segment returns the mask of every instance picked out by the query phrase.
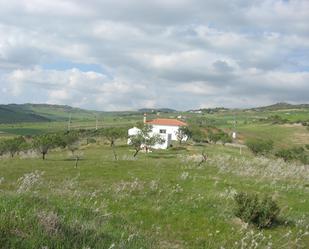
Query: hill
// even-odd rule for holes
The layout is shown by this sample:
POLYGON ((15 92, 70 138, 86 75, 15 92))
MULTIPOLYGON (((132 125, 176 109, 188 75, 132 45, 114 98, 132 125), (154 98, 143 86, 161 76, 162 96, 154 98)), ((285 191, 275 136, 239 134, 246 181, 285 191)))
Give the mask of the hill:
POLYGON ((142 108, 138 110, 138 112, 149 113, 154 113, 158 112, 167 113, 173 113, 177 112, 176 110, 168 108, 142 108))
POLYGON ((26 112, 21 108, 15 105, 0 105, 0 123, 9 123, 28 122, 43 122, 50 121, 48 118, 38 115, 32 112, 26 112))
POLYGON ((66 105, 61 105, 39 104, 28 104, 16 104, 0 105, 0 123, 9 123, 32 122, 38 122, 59 121, 68 120, 69 116, 73 119, 83 120, 94 119, 96 115, 103 115, 103 112, 91 111, 78 108, 71 107, 66 105))
POLYGON ((293 104, 282 102, 267 106, 259 107, 250 109, 252 110, 259 111, 273 111, 277 110, 292 109, 298 109, 309 108, 309 104, 293 104))

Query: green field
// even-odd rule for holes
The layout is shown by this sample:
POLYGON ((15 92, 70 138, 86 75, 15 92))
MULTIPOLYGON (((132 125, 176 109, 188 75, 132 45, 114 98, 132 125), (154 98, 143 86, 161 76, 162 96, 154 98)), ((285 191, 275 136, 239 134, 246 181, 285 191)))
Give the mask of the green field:
MULTIPOLYGON (((191 249, 208 248, 253 248, 257 249, 272 248, 309 248, 309 166, 296 161, 286 162, 275 158, 274 153, 266 157, 255 157, 245 146, 239 147, 251 138, 273 139, 274 143, 274 150, 309 144, 309 129, 300 123, 309 120, 309 109, 268 110, 225 110, 212 113, 197 114, 185 112, 180 113, 161 113, 160 117, 174 118, 181 114, 189 124, 198 125, 205 130, 209 127, 218 127, 229 133, 236 128, 238 137, 234 144, 224 146, 219 144, 195 143, 191 140, 180 147, 177 143, 167 150, 159 150, 147 154, 140 152, 137 159, 133 158, 133 149, 127 146, 125 140, 117 142, 116 150, 120 159, 115 161, 109 142, 97 136, 95 143, 90 144, 83 138, 78 152, 81 156, 78 167, 74 167, 75 161, 67 149, 56 148, 49 153, 45 161, 34 151, 22 152, 13 158, 6 155, 0 157, 0 249, 23 248, 27 249, 38 248, 79 248, 83 249, 102 248, 110 249, 127 248, 191 249), (281 210, 277 221, 270 229, 259 229, 236 218, 234 211, 235 206, 234 195, 242 191, 256 193, 261 197, 268 194, 277 202, 281 210), (277 115, 288 120, 283 124, 272 123, 268 118, 277 115), (199 166, 203 150, 208 156, 208 160, 199 166)), ((31 136, 68 130, 68 119, 45 122, 20 122, 12 124, 0 124, 0 139, 22 136, 31 136)), ((131 127, 142 121, 143 113, 108 113, 98 118, 98 127, 131 127)), ((70 125, 70 130, 94 129, 96 125, 95 117, 86 119, 74 117, 70 125)), ((150 119, 157 117, 156 113, 151 113, 146 117, 150 119)))
POLYGON ((24 155, 15 159, 1 159, 0 164, 0 248, 265 248, 271 243, 273 248, 308 248, 309 242, 309 200, 308 169, 298 165, 290 165, 269 159, 255 159, 246 149, 240 157, 238 149, 217 145, 204 148, 199 146, 188 146, 183 150, 175 150, 159 151, 148 154, 141 154, 137 160, 132 159, 133 150, 126 146, 117 146, 120 160, 114 161, 110 148, 102 143, 82 147, 83 158, 78 167, 74 169, 74 162, 67 151, 55 151, 48 155, 46 162, 33 155, 24 155), (280 222, 270 229, 259 230, 236 219, 233 213, 233 196, 236 192, 244 190, 264 194, 271 194, 281 207, 280 222), (197 166, 201 148, 210 155, 209 161, 201 166, 197 166), (259 244, 253 247, 255 241, 259 244))

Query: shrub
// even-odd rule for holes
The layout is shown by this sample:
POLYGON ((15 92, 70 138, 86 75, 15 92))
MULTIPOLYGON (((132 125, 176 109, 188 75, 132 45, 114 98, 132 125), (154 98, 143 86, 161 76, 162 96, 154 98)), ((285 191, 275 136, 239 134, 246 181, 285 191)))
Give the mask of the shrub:
POLYGON ((253 224, 259 228, 263 228, 270 227, 276 220, 280 210, 277 204, 273 201, 271 197, 266 196, 260 200, 256 194, 250 194, 242 192, 236 194, 234 198, 236 203, 235 215, 245 222, 253 224))
POLYGON ((220 139, 223 144, 228 143, 232 143, 232 137, 228 134, 224 132, 222 132, 221 135, 220 139))
POLYGON ((7 150, 4 142, 2 141, 0 141, 0 156, 1 156, 6 153, 6 149, 7 150))
POLYGON ((309 158, 308 154, 304 148, 302 147, 292 147, 294 148, 286 149, 282 149, 278 151, 275 155, 278 157, 283 158, 284 161, 298 160, 305 164, 309 163, 309 158))
POLYGON ((216 142, 220 141, 224 144, 227 143, 231 143, 232 141, 232 139, 228 134, 221 130, 219 130, 219 132, 214 133, 213 131, 209 131, 208 136, 207 136, 209 141, 213 142, 214 143, 218 143, 216 142))
POLYGON ((191 126, 190 128, 189 126, 189 132, 191 137, 193 141, 197 143, 201 143, 206 141, 206 138, 204 130, 203 130, 199 127, 195 126, 191 126))
POLYGON ((96 139, 92 138, 88 138, 87 140, 87 144, 92 144, 96 143, 96 139))
POLYGON ((246 142, 247 147, 256 155, 264 155, 270 152, 273 148, 273 141, 271 140, 255 139, 251 139, 246 142))
POLYGON ((278 151, 275 154, 275 156, 281 158, 285 161, 286 161, 286 162, 294 159, 294 156, 291 150, 289 149, 282 149, 278 151))
POLYGON ((278 115, 273 115, 269 117, 268 120, 272 122, 272 124, 283 124, 288 123, 288 120, 283 118, 278 115))

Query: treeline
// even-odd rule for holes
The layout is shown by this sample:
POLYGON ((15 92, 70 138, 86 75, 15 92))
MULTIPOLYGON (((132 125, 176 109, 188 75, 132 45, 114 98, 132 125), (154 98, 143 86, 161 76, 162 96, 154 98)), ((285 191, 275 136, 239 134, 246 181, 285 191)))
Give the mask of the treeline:
POLYGON ((7 154, 9 154, 12 158, 22 152, 36 151, 41 154, 43 160, 45 160, 47 155, 51 149, 60 148, 66 148, 71 151, 74 156, 74 152, 78 150, 81 140, 85 140, 85 144, 96 142, 96 138, 100 137, 104 137, 109 143, 112 149, 115 159, 117 159, 117 155, 115 149, 115 144, 118 139, 123 139, 127 137, 127 128, 109 127, 111 128, 103 128, 96 130, 87 130, 83 129, 71 131, 53 133, 49 133, 41 135, 33 136, 21 136, 9 139, 0 140, 0 156, 7 154))
POLYGON ((202 117, 198 118, 191 118, 188 123, 190 124, 186 127, 185 127, 181 129, 185 129, 185 133, 188 137, 188 138, 193 140, 193 142, 200 143, 214 143, 221 142, 223 145, 227 143, 231 143, 232 141, 232 136, 221 129, 215 126, 215 125, 212 121, 212 120, 202 117))

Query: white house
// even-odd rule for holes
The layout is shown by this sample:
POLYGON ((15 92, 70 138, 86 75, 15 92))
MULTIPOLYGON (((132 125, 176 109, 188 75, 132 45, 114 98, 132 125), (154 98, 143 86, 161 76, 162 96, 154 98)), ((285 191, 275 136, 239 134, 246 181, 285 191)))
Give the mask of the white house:
MULTIPOLYGON (((151 125, 152 129, 151 134, 159 134, 161 137, 165 142, 162 144, 156 144, 152 147, 155 149, 165 149, 169 147, 171 143, 171 141, 176 141, 177 139, 177 133, 180 127, 183 126, 187 126, 187 124, 186 123, 176 119, 166 119, 160 118, 152 120, 147 121, 145 117, 144 118, 144 123, 148 125, 151 125)), ((128 130, 128 135, 130 136, 138 134, 139 130, 138 128, 134 127, 128 130)), ((128 144, 130 143, 130 139, 128 139, 128 144)), ((187 140, 186 136, 183 140, 187 140)))

